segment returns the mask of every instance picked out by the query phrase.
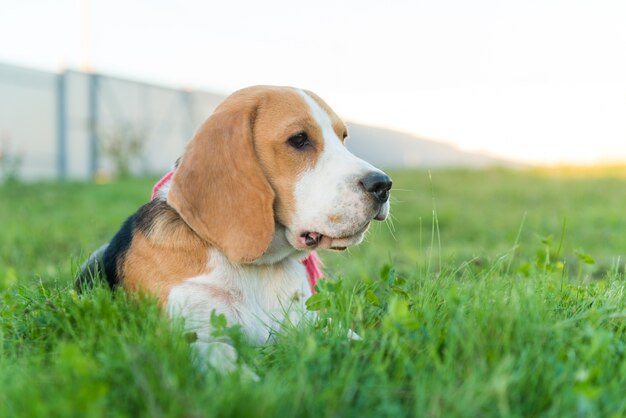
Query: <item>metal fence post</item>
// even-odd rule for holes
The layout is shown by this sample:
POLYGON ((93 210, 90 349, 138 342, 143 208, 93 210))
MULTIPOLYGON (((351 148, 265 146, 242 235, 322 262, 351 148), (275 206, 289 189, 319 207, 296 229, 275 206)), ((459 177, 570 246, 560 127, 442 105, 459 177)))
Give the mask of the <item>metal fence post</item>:
POLYGON ((57 75, 56 94, 57 137, 57 175, 59 179, 63 180, 67 178, 67 131, 66 108, 66 72, 64 71, 57 75))
POLYGON ((89 168, 91 177, 94 179, 97 173, 98 165, 98 110, 99 112, 98 100, 99 74, 90 74, 89 79, 89 121, 90 125, 89 134, 89 168))

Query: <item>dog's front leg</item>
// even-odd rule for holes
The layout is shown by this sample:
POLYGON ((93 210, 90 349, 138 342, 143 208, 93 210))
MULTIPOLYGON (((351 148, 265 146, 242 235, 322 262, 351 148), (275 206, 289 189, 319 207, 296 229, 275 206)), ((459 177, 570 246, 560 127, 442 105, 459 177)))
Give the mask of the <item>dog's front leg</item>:
POLYGON ((205 370, 207 366, 212 368, 223 374, 229 374, 239 370, 241 377, 246 380, 259 381, 259 377, 250 367, 245 364, 238 364, 238 355, 236 349, 230 344, 224 342, 216 341, 204 342, 206 341, 197 341, 192 344, 194 351, 194 362, 200 369, 205 370))
POLYGON ((195 334, 197 339, 192 343, 194 362, 201 370, 206 370, 210 367, 223 374, 228 374, 239 370, 244 379, 258 381, 259 377, 245 364, 238 364, 238 355, 235 347, 223 339, 214 338, 212 334, 211 319, 212 315, 221 314, 225 316, 229 324, 238 323, 231 307, 219 298, 212 297, 211 289, 202 284, 187 282, 175 287, 171 290, 168 298, 167 307, 168 312, 172 318, 183 318, 185 331, 195 334))

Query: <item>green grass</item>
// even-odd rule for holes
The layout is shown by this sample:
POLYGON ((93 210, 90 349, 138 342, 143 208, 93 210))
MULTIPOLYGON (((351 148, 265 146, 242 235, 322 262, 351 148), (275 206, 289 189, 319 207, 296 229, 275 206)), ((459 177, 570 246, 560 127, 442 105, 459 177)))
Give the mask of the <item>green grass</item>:
MULTIPOLYGON (((72 290, 72 275, 88 253, 110 238, 126 216, 147 200, 154 178, 107 185, 65 184, 4 185, 0 190, 0 417, 165 417, 260 416, 335 417, 339 416, 502 417, 626 417, 626 299, 623 257, 626 253, 626 180, 620 171, 583 176, 573 173, 488 171, 394 172, 393 223, 374 225, 366 243, 346 254, 323 254, 329 278, 309 304, 321 312, 321 321, 284 329, 274 344, 256 348, 237 342, 242 359, 262 377, 255 383, 194 368, 187 338, 179 323, 170 323, 160 312, 153 300, 99 288, 79 298, 72 290), (364 340, 347 341, 346 328, 353 327, 364 340)), ((236 336, 236 328, 220 330, 236 336)))

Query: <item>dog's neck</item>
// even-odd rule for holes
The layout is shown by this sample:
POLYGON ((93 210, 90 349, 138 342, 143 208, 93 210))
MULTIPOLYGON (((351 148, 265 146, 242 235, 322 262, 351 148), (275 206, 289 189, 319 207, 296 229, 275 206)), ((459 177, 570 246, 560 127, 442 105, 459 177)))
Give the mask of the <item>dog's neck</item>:
POLYGON ((285 227, 277 223, 275 226, 274 236, 267 250, 259 259, 255 260, 252 264, 259 265, 276 264, 288 258, 304 259, 309 253, 308 251, 297 251, 288 241, 285 234, 286 230, 285 227))

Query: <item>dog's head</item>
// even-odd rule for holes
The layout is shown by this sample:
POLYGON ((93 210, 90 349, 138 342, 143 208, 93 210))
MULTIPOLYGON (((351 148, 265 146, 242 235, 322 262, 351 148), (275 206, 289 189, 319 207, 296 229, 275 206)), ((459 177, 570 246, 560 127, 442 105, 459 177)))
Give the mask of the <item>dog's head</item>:
POLYGON ((229 96, 201 126, 188 146, 174 175, 167 199, 169 204, 177 210, 183 219, 198 235, 218 248, 234 263, 251 262, 263 256, 278 233, 295 250, 305 251, 317 248, 341 249, 360 243, 372 219, 384 220, 388 214, 391 179, 381 171, 350 153, 344 146, 348 133, 345 125, 324 101, 311 92, 285 87, 258 86, 241 90, 229 96))

